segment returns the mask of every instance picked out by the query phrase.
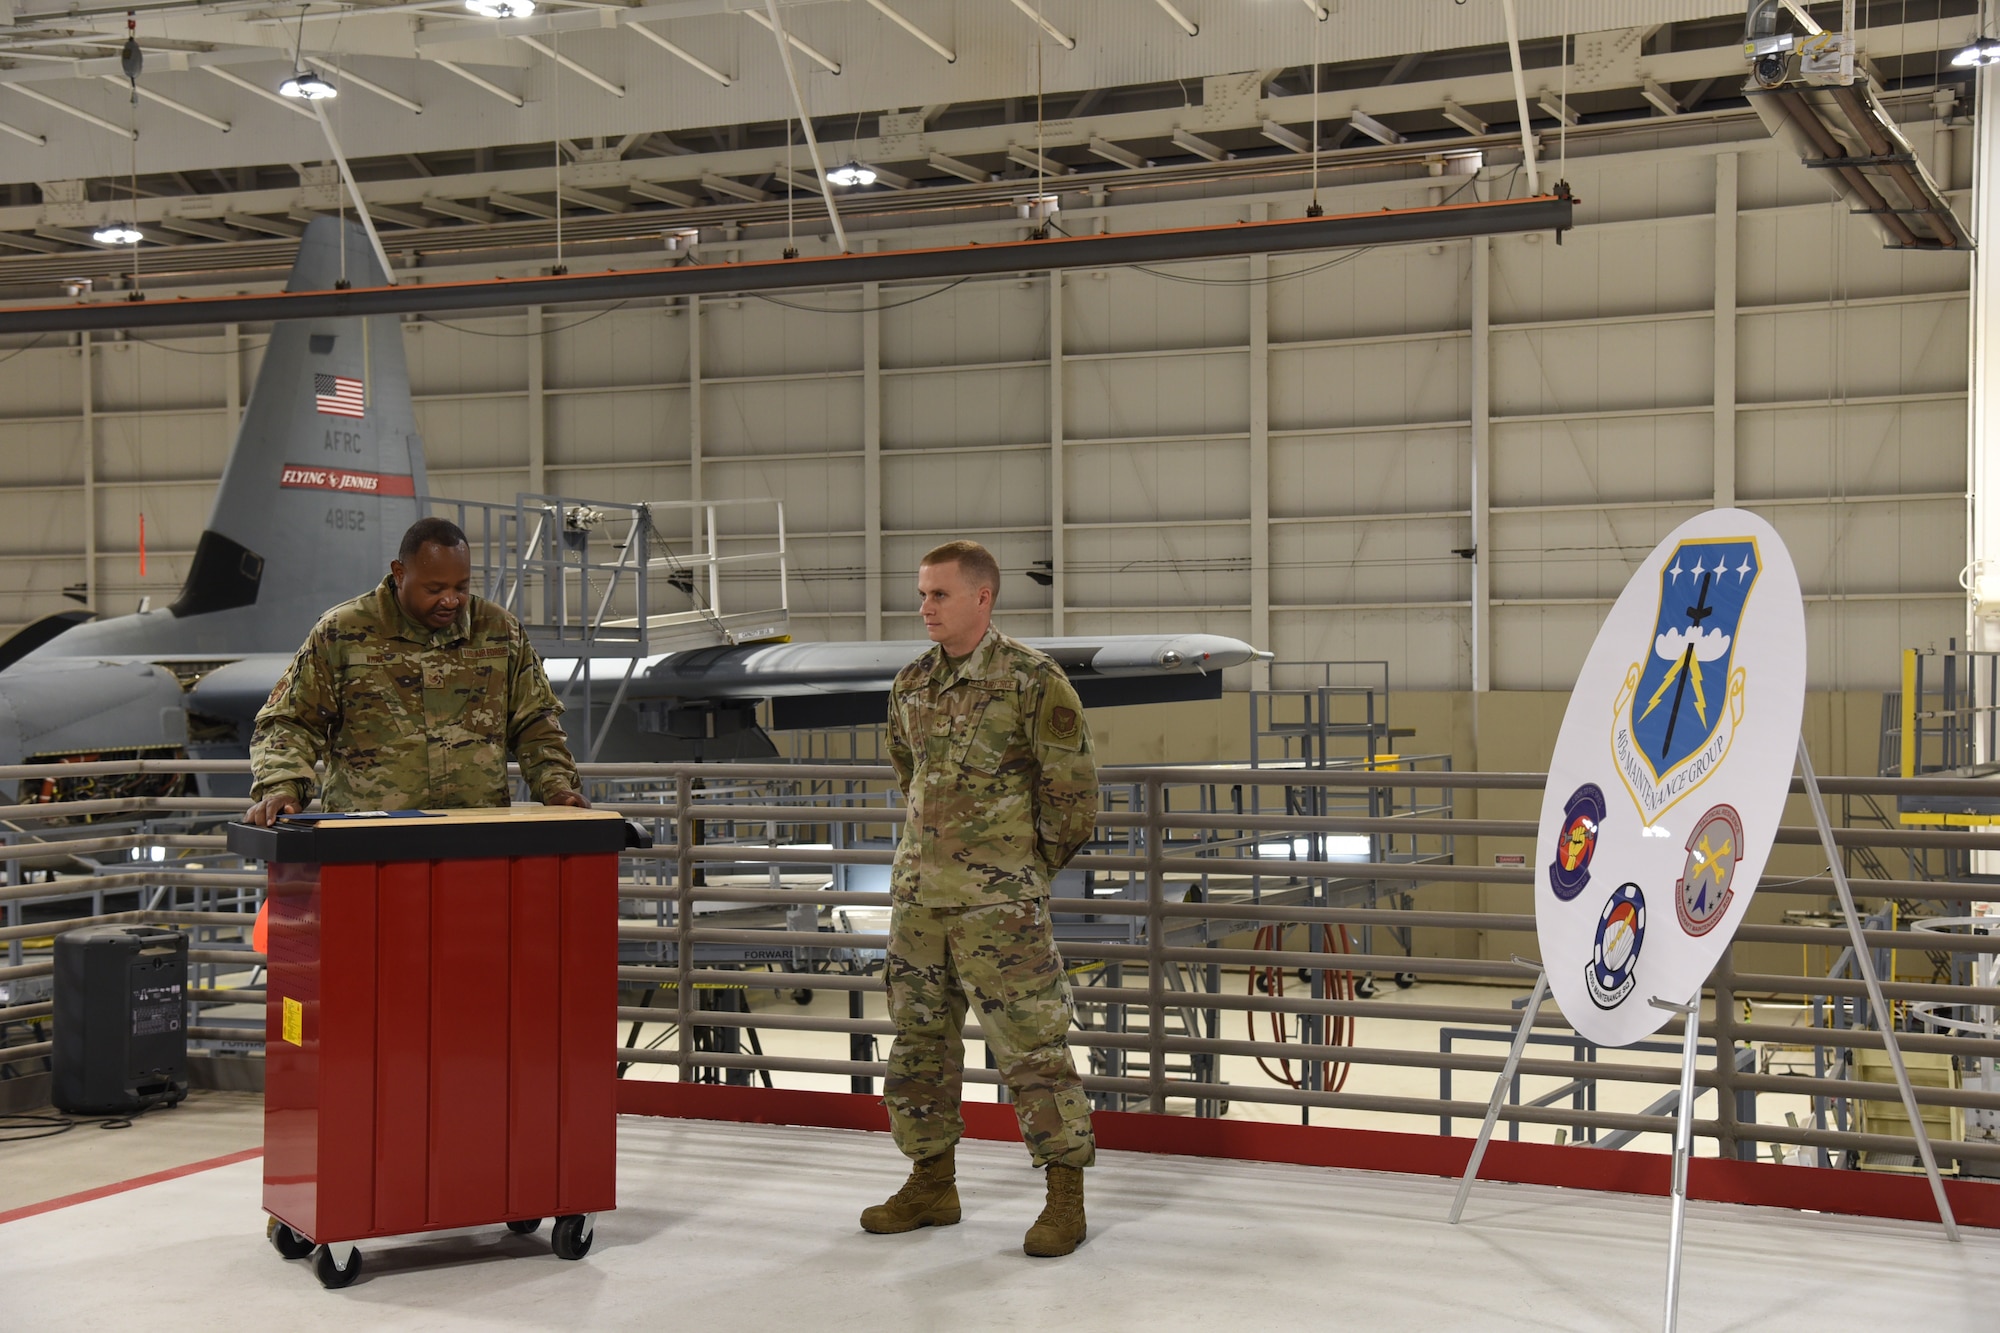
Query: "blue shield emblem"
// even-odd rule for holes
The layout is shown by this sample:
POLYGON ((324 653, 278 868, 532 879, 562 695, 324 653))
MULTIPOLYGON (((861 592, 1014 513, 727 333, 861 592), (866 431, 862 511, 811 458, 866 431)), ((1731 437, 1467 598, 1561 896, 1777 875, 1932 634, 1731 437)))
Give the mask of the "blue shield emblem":
POLYGON ((1662 569, 1660 598, 1652 640, 1628 706, 1631 738, 1656 777, 1663 777, 1701 750, 1715 733, 1724 716, 1733 650, 1745 607, 1761 569, 1754 541, 1739 538, 1684 541, 1662 569))

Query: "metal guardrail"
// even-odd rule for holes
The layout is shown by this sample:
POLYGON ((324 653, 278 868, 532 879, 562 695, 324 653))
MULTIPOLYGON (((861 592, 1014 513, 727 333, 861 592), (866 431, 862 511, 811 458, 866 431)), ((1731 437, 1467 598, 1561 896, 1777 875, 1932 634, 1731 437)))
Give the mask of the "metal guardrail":
MULTIPOLYGON (((1518 1019, 1507 1006, 1372 1001, 1328 983, 1342 974, 1413 971, 1428 978, 1526 987, 1534 971, 1514 961, 1449 952, 1450 932, 1532 933, 1528 914, 1365 905, 1358 888, 1532 884, 1533 869, 1405 859, 1268 860, 1257 849, 1268 841, 1358 834, 1413 847, 1420 838, 1534 837, 1532 821, 1447 818, 1456 791, 1539 790, 1541 774, 1154 766, 1109 771, 1108 781, 1134 796, 1099 818, 1099 840, 1073 863, 1051 902, 1080 1010, 1070 1043, 1089 1059, 1085 1087, 1101 1102, 1163 1113, 1244 1103, 1479 1123, 1483 1101, 1382 1092, 1324 1077, 1328 1070, 1408 1069, 1481 1077, 1501 1070, 1502 1052, 1418 1049, 1345 1040, 1340 1020, 1399 1021, 1504 1031, 1518 1019), (1320 816, 1174 810, 1173 791, 1251 785, 1343 789, 1425 788, 1441 798, 1403 802, 1407 816, 1320 816), (1403 928, 1430 953, 1329 952, 1325 928, 1403 928), (1319 1075, 1276 1087, 1221 1078, 1222 1057, 1288 1060, 1319 1075), (1243 978, 1303 968, 1313 983, 1304 994, 1260 993, 1243 978), (1221 1021, 1266 1022, 1275 1014, 1286 1040, 1225 1038, 1221 1021)), ((845 910, 889 905, 884 891, 855 888, 857 874, 880 882, 902 814, 887 769, 872 765, 594 765, 582 769, 598 803, 654 825, 657 846, 626 857, 619 981, 668 1000, 619 1008, 620 1024, 671 1024, 666 1044, 606 1049, 622 1065, 665 1064, 683 1079, 807 1074, 875 1081, 887 1073, 868 1045, 892 1031, 881 1018, 705 1008, 705 992, 882 991, 868 964, 887 936, 845 925, 845 910), (738 1050, 734 1037, 760 1029, 846 1037, 847 1059, 738 1050)), ((151 921, 193 930, 194 1005, 262 1003, 261 988, 223 985, 264 962, 246 943, 261 876, 212 863, 213 834, 198 831, 243 803, 183 797, 18 805, 0 811, 2 946, 99 920, 151 921), (117 853, 156 846, 200 872, 151 861, 23 884, 21 863, 66 849, 117 853), (128 910, 29 922, 28 907, 145 889, 148 900, 128 910)), ((1850 1154, 1909 1154, 1909 1137, 1855 1130, 1857 1104, 1894 1102, 1893 1087, 1852 1075, 1850 1056, 1883 1046, 1858 978, 1736 970, 1733 948, 1709 979, 1715 1014, 1703 1031, 1720 1053, 1696 1078, 1720 1094, 1695 1129, 1726 1155, 1751 1156, 1772 1145, 1850 1154), (1812 1124, 1752 1119, 1757 1094, 1812 1098, 1812 1124), (1738 1006, 1751 995, 1814 1015, 1814 1026, 1747 1020, 1738 1006), (1811 1052, 1814 1074, 1776 1072, 1744 1051, 1811 1052)), ((2000 934, 1912 930, 1900 915, 1865 933, 1870 949, 1930 951, 1966 961, 1950 982, 1887 982, 1883 993, 1905 1020, 1904 1051, 1951 1057, 1969 1086, 2000 1060, 1994 1026, 2000 934)), ((1573 1058, 1531 1058, 1527 1078, 1565 1081, 1559 1098, 1531 1088, 1501 1118, 1616 1141, 1673 1129, 1671 1097, 1637 1111, 1604 1109, 1604 1097, 1555 1106, 1571 1085, 1669 1087, 1678 1071, 1616 1050, 1586 1050, 1573 1058)), ((2000 850, 2000 832, 1841 828, 1837 845, 2000 850)), ((1940 903, 1946 916, 2000 893, 1991 882, 1862 880, 1860 892, 1940 903)), ((1828 793, 1996 795, 2000 780, 1822 778, 1828 793)), ((0 1041, 11 1028, 32 1039, 0 1050, 0 1075, 46 1055, 47 1001, 0 1004, 0 1041)), ((2000 1121, 2000 1093, 1973 1086, 1917 1087, 1918 1103, 2000 1121)), ((65 765, 65 775, 243 771, 225 760, 65 765)), ((1757 923, 1740 930, 1737 944, 1827 945, 1833 937, 1811 926, 1757 923)), ((2000 1175, 2000 1140, 1936 1141, 1940 1159, 2000 1175)), ((1799 900, 1831 895, 1830 877, 1766 875, 1760 891, 1799 900)), ((262 1029, 197 1022, 192 1039, 252 1048, 262 1029)), ((49 975, 52 963, 15 954, 0 983, 49 975)), ((1552 1005, 1533 1019, 1537 1034, 1573 1033, 1552 1005)), ((1779 843, 1814 845, 1815 829, 1783 827, 1779 843)), ((26 766, 0 769, 0 782, 41 774, 26 766)), ((968 1083, 997 1083, 993 1070, 967 1069, 968 1083)))

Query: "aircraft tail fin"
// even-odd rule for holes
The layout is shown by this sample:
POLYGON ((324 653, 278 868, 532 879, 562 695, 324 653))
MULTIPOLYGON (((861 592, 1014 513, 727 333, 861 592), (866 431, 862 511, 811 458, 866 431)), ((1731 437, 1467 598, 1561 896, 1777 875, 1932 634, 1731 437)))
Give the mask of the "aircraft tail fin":
MULTIPOLYGON (((422 446, 417 432, 399 321, 394 315, 282 321, 274 326, 210 513, 179 595, 170 607, 78 625, 29 655, 243 656, 293 652, 325 610, 367 591, 382 579, 427 489, 422 446)), ((382 285, 386 280, 360 225, 322 216, 308 225, 287 287, 293 291, 382 285)))
MULTIPOLYGON (((232 631, 230 644, 237 651, 290 650, 323 611, 366 590, 382 577, 405 529, 419 517, 416 497, 427 489, 398 320, 393 316, 286 321, 275 326, 206 526, 172 614, 185 620, 256 607, 257 644, 232 631)), ((360 226, 322 217, 309 224, 288 284, 289 290, 329 290, 340 284, 377 287, 387 281, 360 226)))

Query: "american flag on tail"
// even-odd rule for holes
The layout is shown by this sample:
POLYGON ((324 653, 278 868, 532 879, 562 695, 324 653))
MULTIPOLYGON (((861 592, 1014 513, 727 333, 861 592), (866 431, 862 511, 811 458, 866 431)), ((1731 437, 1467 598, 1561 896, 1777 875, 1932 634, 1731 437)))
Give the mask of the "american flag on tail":
POLYGON ((314 374, 315 407, 320 414, 362 419, 365 415, 364 382, 357 378, 328 374, 314 374))

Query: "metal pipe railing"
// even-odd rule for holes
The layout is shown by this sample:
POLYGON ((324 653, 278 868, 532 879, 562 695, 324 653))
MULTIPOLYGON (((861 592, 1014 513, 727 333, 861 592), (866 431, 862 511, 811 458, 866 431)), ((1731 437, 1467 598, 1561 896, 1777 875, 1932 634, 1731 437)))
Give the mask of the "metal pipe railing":
MULTIPOLYGON (((1501 1069, 1501 1055, 1319 1040, 1331 1018, 1512 1028, 1520 1014, 1504 1007, 1220 991, 1214 981, 1301 969, 1314 976, 1369 971, 1520 987, 1534 972, 1509 958, 1319 949, 1320 929, 1405 930, 1439 948, 1457 932, 1532 934, 1527 913, 1371 905, 1359 890, 1393 896, 1433 887, 1531 885, 1533 869, 1421 860, 1423 840, 1535 837, 1532 821, 1443 817, 1456 791, 1540 790, 1541 774, 1209 767, 1106 770, 1122 801, 1098 825, 1116 845, 1086 852, 1073 865, 1123 896, 1053 897, 1058 922, 1096 921, 1096 938, 1063 938, 1063 955, 1088 983, 1075 987, 1081 1024, 1068 1041, 1093 1062, 1084 1086, 1108 1105, 1215 1107, 1219 1102, 1479 1120, 1483 1104, 1446 1098, 1230 1082, 1221 1061, 1274 1058, 1314 1068, 1417 1069, 1480 1076, 1501 1069), (1244 786, 1437 792, 1440 799, 1407 816, 1234 814, 1226 789, 1244 786), (1263 843, 1333 834, 1390 839, 1407 859, 1309 860, 1260 856, 1263 843), (1299 1023, 1306 1041, 1220 1035, 1223 1015, 1299 1023), (1195 787, 1207 792, 1201 812, 1168 808, 1195 787), (1279 928, 1269 947, 1250 947, 1251 931, 1279 928), (1203 887, 1204 901, 1182 901, 1184 884, 1203 887)), ((864 961, 888 944, 880 930, 824 928, 821 911, 888 905, 882 893, 835 890, 835 867, 883 867, 903 818, 887 768, 869 765, 590 765, 581 769, 605 806, 654 824, 660 845, 628 857, 621 984, 671 992, 660 1006, 621 1005, 619 1023, 673 1027, 661 1049, 616 1048, 619 1064, 663 1065, 690 1079, 705 1071, 883 1078, 882 1062, 712 1049, 758 1029, 832 1038, 892 1036, 884 1018, 703 1009, 703 988, 881 992, 864 961), (790 960, 747 971, 746 952, 790 960), (751 828, 764 841, 714 841, 751 828)), ((1893 1103, 1891 1087, 1851 1075, 1848 1054, 1883 1047, 1880 1031, 1866 1026, 1792 1026, 1735 1013, 1743 996, 1833 999, 1845 1015, 1866 990, 1855 978, 1735 971, 1727 959, 1715 974, 1717 1059, 1696 1081, 1719 1092, 1715 1116, 1695 1126, 1729 1153, 1777 1144, 1851 1152, 1910 1152, 1907 1137, 1739 1117, 1738 1095, 1798 1097, 1816 1106, 1893 1103), (1733 1054, 1743 1044, 1817 1051, 1812 1074, 1739 1068, 1733 1054)), ((243 802, 182 797, 128 797, 0 806, 0 863, 151 848, 211 855, 221 840, 184 824, 240 811, 243 802), (76 818, 183 821, 173 830, 22 829, 76 818)), ((2000 936, 1912 931, 1901 921, 1863 933, 1866 947, 1942 961, 1952 976, 1884 981, 1887 1000, 2000 1009, 2000 985, 1975 985, 1961 962, 2000 954, 2000 936)), ((254 905, 262 876, 234 869, 175 870, 169 861, 0 888, 5 906, 141 888, 200 896, 217 907, 254 905)), ((1675 1068, 1590 1050, 1588 1058, 1527 1058, 1520 1071, 1567 1094, 1581 1087, 1657 1088, 1678 1080, 1675 1068)), ((143 920, 213 931, 247 930, 248 912, 173 906, 0 926, 0 944, 11 946, 76 925, 143 920)), ((1625 1133, 1671 1133, 1671 1115, 1535 1104, 1551 1097, 1526 1093, 1501 1115, 1512 1124, 1625 1133)), ((1837 829, 1838 848, 2000 849, 2000 833, 1900 828, 1837 829)), ((1878 796, 2000 796, 2000 779, 1823 778, 1827 793, 1878 796)), ((244 771, 224 760, 0 767, 0 779, 244 771)), ((1869 895, 1956 905, 2000 892, 1977 881, 1857 880, 1869 895)), ((1966 1069, 2000 1057, 2000 1038, 1910 1031, 1899 1038, 1908 1053, 1955 1057, 1966 1069)), ((1847 946, 1844 932, 1764 921, 1740 929, 1741 946, 1847 946)), ((1920 1105, 2000 1114, 2000 1089, 1919 1086, 1920 1105)), ((190 961, 212 972, 256 968, 263 955, 205 940, 190 950, 190 961)), ((222 987, 212 975, 188 992, 197 1007, 264 1003, 265 989, 222 987)), ((1829 876, 1766 874, 1762 889, 1796 899, 1831 893, 1829 876)), ((257 1047, 263 1029, 205 1022, 189 1028, 192 1040, 257 1047)), ((2000 1142, 1938 1142, 1943 1159, 2000 1162, 2000 1142)), ((0 1022, 49 1022, 52 1005, 35 998, 0 1008, 0 1022)), ((35 957, 0 969, 0 983, 49 976, 51 963, 35 957)), ((47 1055, 49 1041, 0 1050, 8 1067, 47 1055)), ((1531 1019, 1536 1032, 1572 1031, 1552 1009, 1531 1019)), ((1813 828, 1781 830, 1784 844, 1817 844, 1813 828)), ((992 1071, 967 1069, 969 1083, 997 1083, 992 1071)))

